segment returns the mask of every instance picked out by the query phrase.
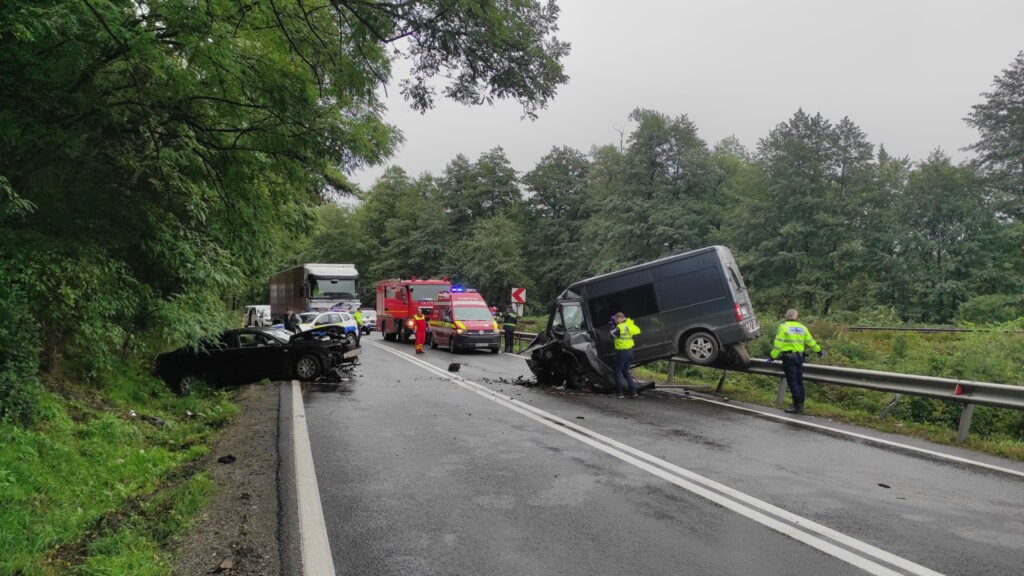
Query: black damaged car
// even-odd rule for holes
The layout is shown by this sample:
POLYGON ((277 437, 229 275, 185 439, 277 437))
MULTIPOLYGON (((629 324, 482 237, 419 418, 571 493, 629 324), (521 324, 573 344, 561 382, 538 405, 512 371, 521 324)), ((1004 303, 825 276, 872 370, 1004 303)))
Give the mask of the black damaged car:
POLYGON ((269 327, 251 327, 226 331, 214 338, 159 355, 156 360, 155 370, 158 376, 177 392, 185 394, 190 391, 198 379, 216 386, 229 386, 259 381, 263 379, 278 380, 292 378, 305 381, 331 381, 340 379, 342 373, 351 371, 357 363, 361 351, 355 339, 338 330, 322 329, 295 334, 269 327))

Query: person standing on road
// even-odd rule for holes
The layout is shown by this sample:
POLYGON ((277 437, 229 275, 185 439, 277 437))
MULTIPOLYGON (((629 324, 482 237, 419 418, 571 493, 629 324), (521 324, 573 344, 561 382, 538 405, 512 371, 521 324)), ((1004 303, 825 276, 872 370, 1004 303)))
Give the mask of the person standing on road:
POLYGON ((509 305, 506 312, 503 317, 503 325, 505 341, 505 347, 504 351, 507 353, 513 353, 513 345, 517 326, 518 318, 513 305, 509 305))
POLYGON ((424 354, 423 347, 425 342, 427 333, 427 324, 426 317, 421 312, 417 312, 413 317, 415 328, 415 354, 424 354))
POLYGON ((768 362, 772 363, 781 357, 783 369, 794 405, 784 411, 788 413, 802 414, 804 410, 804 404, 805 396, 803 382, 803 367, 805 350, 809 348, 817 353, 819 357, 824 356, 824 352, 811 335, 809 331, 804 325, 797 321, 798 313, 796 309, 789 309, 786 313, 786 321, 779 326, 768 362))
POLYGON ((615 351, 614 364, 614 377, 617 394, 617 398, 624 398, 623 387, 620 380, 625 379, 629 393, 629 398, 637 398, 637 385, 630 373, 630 366, 634 357, 633 348, 635 344, 633 338, 641 333, 639 327, 622 313, 618 312, 613 317, 614 326, 611 335, 613 339, 615 351))
POLYGON ((293 333, 298 333, 300 330, 300 319, 291 307, 287 307, 284 324, 285 329, 293 333))

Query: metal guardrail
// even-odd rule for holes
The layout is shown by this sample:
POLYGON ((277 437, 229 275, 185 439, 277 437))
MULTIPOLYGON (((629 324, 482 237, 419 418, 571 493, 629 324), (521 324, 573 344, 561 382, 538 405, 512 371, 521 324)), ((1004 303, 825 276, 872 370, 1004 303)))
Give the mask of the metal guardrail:
MULTIPOLYGON (((870 389, 894 394, 894 398, 883 410, 879 417, 884 418, 903 394, 958 402, 963 404, 957 441, 962 442, 968 434, 975 405, 1024 410, 1024 386, 1002 384, 896 373, 813 364, 804 364, 804 379, 813 382, 870 389)), ((752 359, 747 368, 726 368, 715 392, 721 392, 729 370, 781 378, 775 403, 782 404, 785 397, 786 383, 781 363, 770 364, 766 360, 752 359)), ((691 364, 685 357, 676 356, 670 359, 670 382, 676 362, 691 364)))
POLYGON ((517 354, 527 347, 538 335, 537 333, 533 333, 516 331, 514 334, 515 349, 517 354))
MULTIPOLYGON (((968 434, 975 404, 1001 408, 1024 410, 1024 386, 1002 384, 840 367, 815 364, 804 364, 804 379, 818 383, 862 388, 895 394, 894 398, 883 410, 879 417, 884 418, 903 395, 908 395, 959 402, 963 404, 957 441, 962 442, 968 434)), ((770 364, 766 360, 752 359, 747 368, 725 368, 715 391, 720 394, 730 371, 736 371, 779 378, 780 382, 775 403, 782 404, 785 398, 786 384, 781 364, 770 364)), ((517 331, 515 335, 517 354, 536 338, 537 334, 517 331)), ((672 383, 676 363, 692 364, 684 357, 679 356, 669 359, 668 382, 672 383)), ((884 330, 879 328, 861 327, 847 327, 851 330, 884 330)), ((934 331, 969 331, 966 329, 926 329, 934 331)), ((883 328, 896 331, 917 329, 883 328)))
POLYGON ((952 328, 941 327, 927 328, 901 327, 881 327, 859 326, 847 326, 840 329, 853 332, 883 331, 898 332, 923 333, 958 333, 981 332, 997 332, 1009 334, 1020 334, 1024 332, 1018 331, 1006 331, 982 329, 952 328))

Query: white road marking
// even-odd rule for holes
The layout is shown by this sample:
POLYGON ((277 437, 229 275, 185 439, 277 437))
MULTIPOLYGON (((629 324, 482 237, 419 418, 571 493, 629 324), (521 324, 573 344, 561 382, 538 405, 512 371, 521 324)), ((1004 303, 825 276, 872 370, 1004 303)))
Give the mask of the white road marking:
MULTIPOLYGON (((800 419, 708 398, 693 395, 689 395, 684 398, 704 402, 739 411, 751 413, 774 419, 807 427, 860 439, 876 444, 894 447, 950 461, 987 469, 1019 477, 1024 478, 1024 472, 1017 470, 932 450, 901 443, 851 431, 832 427, 800 419)), ((674 396, 678 394, 671 392, 674 396)))
POLYGON ((941 576, 938 572, 811 521, 678 466, 663 461, 646 453, 529 405, 501 394, 468 379, 451 374, 411 355, 376 344, 380 348, 402 358, 481 396, 652 474, 774 530, 872 574, 888 576, 902 574, 873 560, 879 560, 909 573, 921 576, 941 576), (857 551, 861 556, 840 546, 840 544, 857 551))
POLYGON ((294 455, 300 547, 303 571, 303 576, 336 576, 329 544, 315 472, 304 411, 300 382, 292 380, 292 409, 293 451, 294 455))

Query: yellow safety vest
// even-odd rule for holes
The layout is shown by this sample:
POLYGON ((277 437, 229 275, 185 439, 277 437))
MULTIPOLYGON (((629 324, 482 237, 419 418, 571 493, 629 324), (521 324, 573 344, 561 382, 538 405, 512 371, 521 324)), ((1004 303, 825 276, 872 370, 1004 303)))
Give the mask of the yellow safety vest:
POLYGON ((628 350, 633 348, 635 344, 633 338, 641 333, 640 329, 631 319, 627 318, 621 323, 617 325, 618 334, 614 336, 614 346, 616 351, 623 350, 628 350))
POLYGON ((780 325, 777 331, 771 353, 771 358, 776 359, 784 352, 789 352, 802 353, 806 348, 810 348, 815 352, 820 352, 821 348, 812 337, 808 329, 802 323, 795 321, 787 321, 780 325))

